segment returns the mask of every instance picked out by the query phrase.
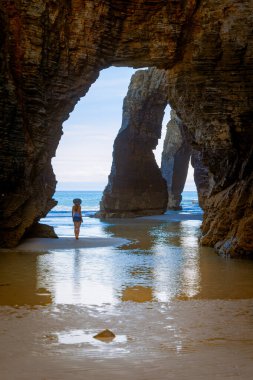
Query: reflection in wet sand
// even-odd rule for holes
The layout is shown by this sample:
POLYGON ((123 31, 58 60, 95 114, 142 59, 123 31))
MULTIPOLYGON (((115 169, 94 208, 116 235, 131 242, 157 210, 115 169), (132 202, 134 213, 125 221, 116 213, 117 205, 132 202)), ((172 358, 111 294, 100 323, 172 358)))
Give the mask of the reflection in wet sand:
POLYGON ((170 223, 152 222, 142 223, 138 221, 121 221, 116 225, 104 224, 105 233, 129 239, 134 242, 120 248, 106 247, 57 251, 50 251, 44 254, 30 253, 2 253, 0 257, 0 305, 21 305, 72 304, 99 305, 107 304, 116 305, 121 301, 144 302, 144 301, 167 302, 174 299, 231 299, 249 298, 253 297, 253 262, 226 260, 216 255, 211 249, 198 246, 199 221, 186 221, 170 223))
POLYGON ((135 287, 130 287, 126 288, 122 291, 122 295, 121 300, 124 301, 143 302, 151 302, 153 299, 153 292, 152 288, 148 287, 138 286, 133 286, 135 287))
POLYGON ((6 380, 49 379, 74 380, 81 379, 94 380, 104 378, 127 380, 131 378, 142 380, 188 379, 193 380, 212 379, 248 380, 252 374, 253 331, 252 326, 253 262, 229 260, 217 256, 212 249, 197 246, 200 222, 186 220, 170 223, 149 220, 145 222, 137 220, 125 221, 121 220, 116 223, 105 222, 100 225, 104 235, 111 235, 132 240, 131 244, 120 247, 106 247, 52 251, 41 254, 30 252, 0 253, 0 342, 0 378, 6 380), (115 338, 107 342, 96 340, 94 335, 108 328, 115 333, 115 338))
POLYGON ((29 306, 44 305, 52 304, 52 296, 44 281, 42 286, 39 280, 40 274, 37 270, 37 266, 38 254, 30 255, 5 252, 0 254, 0 305, 20 306, 25 305, 29 306))

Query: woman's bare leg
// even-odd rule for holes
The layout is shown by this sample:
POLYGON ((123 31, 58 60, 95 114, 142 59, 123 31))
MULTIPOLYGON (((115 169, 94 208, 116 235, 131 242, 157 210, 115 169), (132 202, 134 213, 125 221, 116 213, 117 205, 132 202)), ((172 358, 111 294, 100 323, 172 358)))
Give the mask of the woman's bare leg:
POLYGON ((74 232, 76 240, 78 237, 77 232, 78 234, 78 228, 77 223, 79 222, 74 222, 74 232))
POLYGON ((74 228, 75 238, 77 239, 79 238, 80 228, 81 222, 74 222, 74 228))

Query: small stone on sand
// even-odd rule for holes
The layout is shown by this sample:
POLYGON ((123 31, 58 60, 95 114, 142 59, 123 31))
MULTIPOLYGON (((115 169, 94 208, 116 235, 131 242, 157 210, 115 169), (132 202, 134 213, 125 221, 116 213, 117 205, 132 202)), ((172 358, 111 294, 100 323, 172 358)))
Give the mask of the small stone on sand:
POLYGON ((115 334, 111 331, 108 329, 107 329, 103 330, 103 331, 99 333, 94 336, 93 337, 93 338, 101 340, 113 340, 115 338, 115 334))

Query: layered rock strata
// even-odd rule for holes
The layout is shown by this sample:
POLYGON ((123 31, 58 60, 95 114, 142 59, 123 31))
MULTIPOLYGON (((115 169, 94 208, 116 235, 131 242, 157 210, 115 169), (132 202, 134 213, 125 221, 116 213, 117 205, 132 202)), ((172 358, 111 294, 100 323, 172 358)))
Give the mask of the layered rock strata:
POLYGON ((191 152, 190 140, 189 139, 186 128, 176 114, 174 110, 171 110, 171 119, 167 125, 167 129, 163 147, 161 166, 162 177, 166 180, 168 192, 168 202, 167 207, 168 209, 177 210, 181 209, 182 194, 187 176, 191 152))
POLYGON ((253 19, 251 10, 253 5, 252 1, 246 2, 215 1, 211 2, 200 2, 200 6, 195 14, 191 32, 195 38, 188 40, 182 61, 177 63, 169 72, 169 102, 186 125, 193 136, 195 146, 201 154, 201 159, 207 172, 208 186, 204 185, 206 190, 202 202, 204 216, 202 228, 203 236, 201 240, 201 244, 213 246, 221 253, 228 254, 232 256, 245 256, 252 257, 253 251, 253 205, 252 201, 253 185, 252 179, 253 159, 252 148, 253 144, 252 111, 253 107, 252 94, 252 84, 253 78, 252 63, 253 45, 251 28, 253 19))
POLYGON ((66 120, 80 97, 85 95, 89 87, 96 79, 100 70, 111 65, 142 67, 153 66, 168 70, 168 101, 193 136, 196 150, 201 152, 202 161, 208 172, 209 185, 207 198, 204 202, 203 244, 216 246, 219 251, 233 255, 249 256, 253 253, 252 178, 253 156, 252 147, 253 143, 252 122, 253 96, 252 92, 253 72, 252 0, 239 1, 231 0, 154 1, 90 0, 65 0, 58 2, 51 0, 2 0, 0 4, 0 103, 1 125, 0 173, 1 187, 0 216, 0 246, 15 245, 27 229, 51 208, 55 182, 50 163, 59 142, 62 131, 62 122, 66 120))
POLYGON ((159 168, 156 162, 153 151, 156 147, 161 136, 162 121, 164 114, 164 110, 167 104, 167 80, 165 71, 154 69, 138 71, 132 76, 127 95, 124 100, 123 107, 123 111, 122 124, 114 143, 113 156, 113 160, 108 184, 105 189, 103 195, 100 205, 100 211, 97 216, 104 217, 126 217, 144 215, 161 214, 166 210, 167 198, 166 184, 162 176, 159 168))
POLYGON ((194 182, 195 182, 198 194, 199 205, 200 205, 202 209, 205 209, 205 202, 208 197, 209 191, 209 175, 207 167, 204 166, 202 154, 201 152, 196 150, 192 149, 191 154, 191 164, 194 169, 194 182))

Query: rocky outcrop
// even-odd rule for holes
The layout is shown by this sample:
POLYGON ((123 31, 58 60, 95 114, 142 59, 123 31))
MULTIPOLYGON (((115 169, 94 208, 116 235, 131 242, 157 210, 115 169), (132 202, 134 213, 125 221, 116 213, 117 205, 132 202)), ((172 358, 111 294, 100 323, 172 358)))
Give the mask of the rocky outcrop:
POLYGON ((26 238, 58 238, 57 234, 55 232, 53 227, 45 224, 37 223, 27 230, 24 236, 26 238))
POLYGON ((62 131, 62 125, 81 96, 85 95, 89 87, 97 78, 100 70, 111 65, 142 67, 154 66, 167 70, 169 88, 167 100, 193 136, 196 151, 201 152, 203 165, 207 168, 209 181, 208 196, 204 202, 203 243, 216 246, 220 251, 234 255, 251 255, 253 250, 252 233, 252 175, 253 159, 252 155, 253 135, 252 131, 253 99, 252 90, 253 74, 252 0, 239 1, 229 0, 156 1, 88 0, 54 1, 2 0, 0 4, 0 106, 1 124, 0 175, 1 187, 0 216, 0 246, 15 245, 29 227, 43 216, 53 205, 51 198, 55 187, 55 181, 50 162, 55 153, 62 131))
POLYGON ((162 121, 164 114, 164 110, 167 104, 167 82, 165 70, 150 69, 137 71, 132 77, 128 92, 123 104, 123 113, 122 124, 114 143, 113 158, 112 166, 108 184, 105 189, 103 195, 100 205, 100 211, 97 216, 104 217, 129 217, 143 215, 161 214, 166 210, 167 198, 166 184, 162 176, 159 168, 157 164, 152 150, 156 148, 158 140, 161 136, 162 121))
POLYGON ((200 6, 195 14, 191 32, 191 36, 187 44, 182 61, 174 66, 169 73, 169 102, 186 125, 192 134, 195 146, 201 154, 202 162, 207 171, 208 187, 204 185, 207 190, 201 202, 204 210, 204 218, 202 228, 203 235, 201 242, 206 245, 215 246, 219 252, 233 255, 252 256, 253 250, 253 241, 249 231, 253 232, 252 216, 253 212, 252 195, 252 170, 253 166, 252 147, 253 143, 252 122, 253 109, 252 92, 252 61, 253 42, 250 30, 252 23, 252 14, 248 13, 253 2, 215 2, 200 2, 200 6))
POLYGON ((168 209, 177 210, 181 209, 180 205, 182 198, 182 194, 187 176, 191 152, 190 140, 187 135, 187 131, 181 120, 177 117, 176 113, 172 109, 171 114, 171 119, 167 125, 167 129, 163 148, 161 166, 161 172, 167 183, 168 195, 168 202, 167 207, 168 209))
POLYGON ((253 222, 253 215, 252 211, 253 205, 253 177, 252 175, 248 178, 237 182, 222 191, 221 191, 206 198, 205 205, 206 214, 202 226, 203 236, 200 241, 204 245, 214 246, 220 253, 234 257, 237 256, 253 258, 253 240, 252 236, 253 222))

